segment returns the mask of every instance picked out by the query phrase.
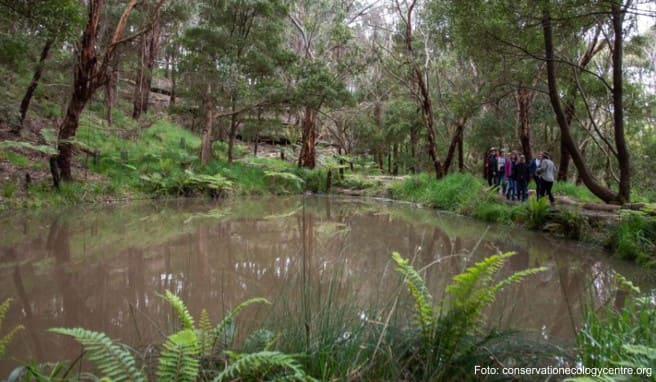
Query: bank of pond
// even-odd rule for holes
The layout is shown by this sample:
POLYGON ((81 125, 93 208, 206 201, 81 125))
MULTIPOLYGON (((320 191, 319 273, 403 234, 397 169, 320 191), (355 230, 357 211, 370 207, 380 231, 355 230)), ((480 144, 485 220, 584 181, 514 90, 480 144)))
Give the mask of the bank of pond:
POLYGON ((651 270, 609 257, 596 247, 509 225, 484 223, 458 214, 388 201, 346 197, 301 195, 219 199, 187 199, 26 211, 1 218, 3 237, 0 265, 0 299, 12 302, 3 306, 0 372, 11 380, 80 380, 94 376, 117 380, 537 380, 574 378, 576 371, 606 370, 606 376, 654 380, 656 309, 656 281, 651 270))

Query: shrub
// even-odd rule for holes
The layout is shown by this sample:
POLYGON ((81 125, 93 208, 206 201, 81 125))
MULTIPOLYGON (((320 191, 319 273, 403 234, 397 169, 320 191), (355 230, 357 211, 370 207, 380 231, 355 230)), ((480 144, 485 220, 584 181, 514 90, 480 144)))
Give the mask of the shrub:
POLYGON ((628 211, 621 216, 620 221, 613 233, 610 237, 608 245, 613 252, 621 258, 636 261, 642 265, 651 267, 656 266, 656 218, 649 216, 643 212, 635 211, 628 211))

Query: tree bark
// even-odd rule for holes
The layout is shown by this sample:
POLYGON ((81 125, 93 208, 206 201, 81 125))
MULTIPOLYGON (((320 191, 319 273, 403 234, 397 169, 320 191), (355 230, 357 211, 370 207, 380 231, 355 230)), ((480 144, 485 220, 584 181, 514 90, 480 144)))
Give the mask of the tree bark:
MULTIPOLYGON (((591 40, 585 53, 580 59, 578 63, 579 71, 586 67, 591 61, 594 56, 605 47, 607 43, 605 40, 598 44, 598 41, 602 28, 598 27, 594 36, 591 40)), ((560 155, 560 162, 557 177, 557 181, 566 181, 571 157, 566 145, 565 145, 561 134, 560 155)), ((577 94, 576 85, 572 83, 565 107, 565 113, 568 127, 574 119, 576 112, 575 101, 577 94)))
POLYGON ((205 95, 203 99, 204 123, 201 145, 200 159, 202 165, 206 165, 212 157, 212 147, 213 113, 213 105, 211 91, 211 85, 208 81, 205 95))
POLYGON ((630 201, 631 183, 630 156, 625 138, 624 125, 623 100, 623 67, 622 63, 623 57, 623 25, 624 12, 617 2, 611 2, 614 36, 614 45, 612 54, 613 68, 613 101, 614 123, 614 133, 620 172, 620 179, 619 186, 618 201, 622 203, 626 203, 630 201))
POLYGON ((315 159, 316 154, 315 149, 316 131, 315 127, 316 117, 316 111, 311 107, 307 105, 305 113, 302 130, 302 144, 299 156, 299 167, 314 168, 316 164, 315 159))
POLYGON ((444 170, 436 150, 436 142, 431 98, 423 75, 419 67, 414 60, 414 52, 412 44, 412 23, 411 19, 413 9, 417 1, 412 1, 407 11, 406 19, 405 40, 406 48, 412 64, 416 82, 420 91, 420 101, 427 138, 427 150, 433 164, 436 178, 439 179, 444 176, 444 170))
POLYGON ((532 152, 530 140, 531 136, 530 121, 530 108, 533 96, 529 89, 521 85, 517 90, 517 99, 520 128, 520 142, 522 147, 522 151, 528 164, 532 158, 532 152))
POLYGON ((600 185, 589 172, 584 159, 576 146, 569 130, 569 125, 565 114, 560 103, 558 87, 557 86, 554 61, 554 51, 551 19, 548 1, 543 8, 543 14, 542 23, 545 48, 545 57, 547 69, 549 97, 561 132, 561 136, 584 183, 591 192, 607 203, 612 202, 619 202, 618 197, 609 189, 600 185))
POLYGON ((233 96, 231 104, 231 110, 232 112, 230 120, 230 124, 228 142, 228 162, 230 165, 233 161, 233 155, 234 145, 238 124, 238 115, 236 112, 236 96, 233 96))
POLYGON ((77 49, 76 62, 74 73, 74 89, 68 104, 66 114, 60 128, 58 136, 58 147, 59 153, 56 158, 62 180, 69 181, 73 179, 71 171, 72 149, 71 138, 75 136, 79 123, 80 116, 86 104, 91 98, 97 89, 107 81, 109 64, 115 56, 117 47, 121 43, 123 32, 127 23, 127 19, 138 0, 130 0, 117 24, 106 50, 100 60, 97 56, 97 34, 100 19, 105 2, 101 0, 91 0, 87 7, 88 13, 87 22, 80 42, 77 49))
POLYGON ((444 172, 448 173, 450 167, 454 157, 455 152, 458 147, 459 142, 461 141, 466 120, 467 119, 463 117, 458 120, 456 124, 456 128, 451 140, 447 154, 444 164, 444 172))
POLYGON ((51 48, 54 42, 54 38, 48 38, 41 52, 39 61, 35 70, 33 77, 21 102, 20 107, 20 117, 21 123, 23 123, 27 115, 30 103, 34 93, 40 81, 43 71, 45 62, 48 57, 51 48))
POLYGON ((150 91, 152 83, 152 73, 156 57, 158 53, 159 39, 160 32, 159 23, 155 22, 147 34, 142 35, 140 39, 140 55, 139 69, 136 76, 133 100, 133 119, 139 119, 142 113, 148 112, 148 107, 150 91))

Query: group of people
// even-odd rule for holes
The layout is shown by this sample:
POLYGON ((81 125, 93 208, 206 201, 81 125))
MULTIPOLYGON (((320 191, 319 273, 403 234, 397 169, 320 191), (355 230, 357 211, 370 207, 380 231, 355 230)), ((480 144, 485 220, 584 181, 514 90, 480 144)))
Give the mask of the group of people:
POLYGON ((485 161, 485 172, 489 186, 494 186, 500 189, 507 200, 514 200, 525 201, 528 197, 528 186, 531 180, 535 181, 537 198, 548 196, 550 203, 553 204, 555 200, 552 194, 552 188, 555 180, 556 172, 556 167, 548 152, 540 152, 528 163, 526 163, 526 156, 513 151, 504 154, 503 148, 498 150, 493 147, 489 151, 485 161))

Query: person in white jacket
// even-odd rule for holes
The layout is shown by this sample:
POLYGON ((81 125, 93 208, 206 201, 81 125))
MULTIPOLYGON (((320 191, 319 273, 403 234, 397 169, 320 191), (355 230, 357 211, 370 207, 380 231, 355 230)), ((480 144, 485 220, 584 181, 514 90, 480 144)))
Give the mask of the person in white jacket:
POLYGON ((540 178, 541 182, 541 187, 538 199, 546 195, 548 195, 551 204, 554 204, 555 200, 551 191, 555 180, 556 171, 556 167, 551 158, 550 154, 547 152, 543 152, 542 156, 543 156, 541 163, 536 172, 540 178))

